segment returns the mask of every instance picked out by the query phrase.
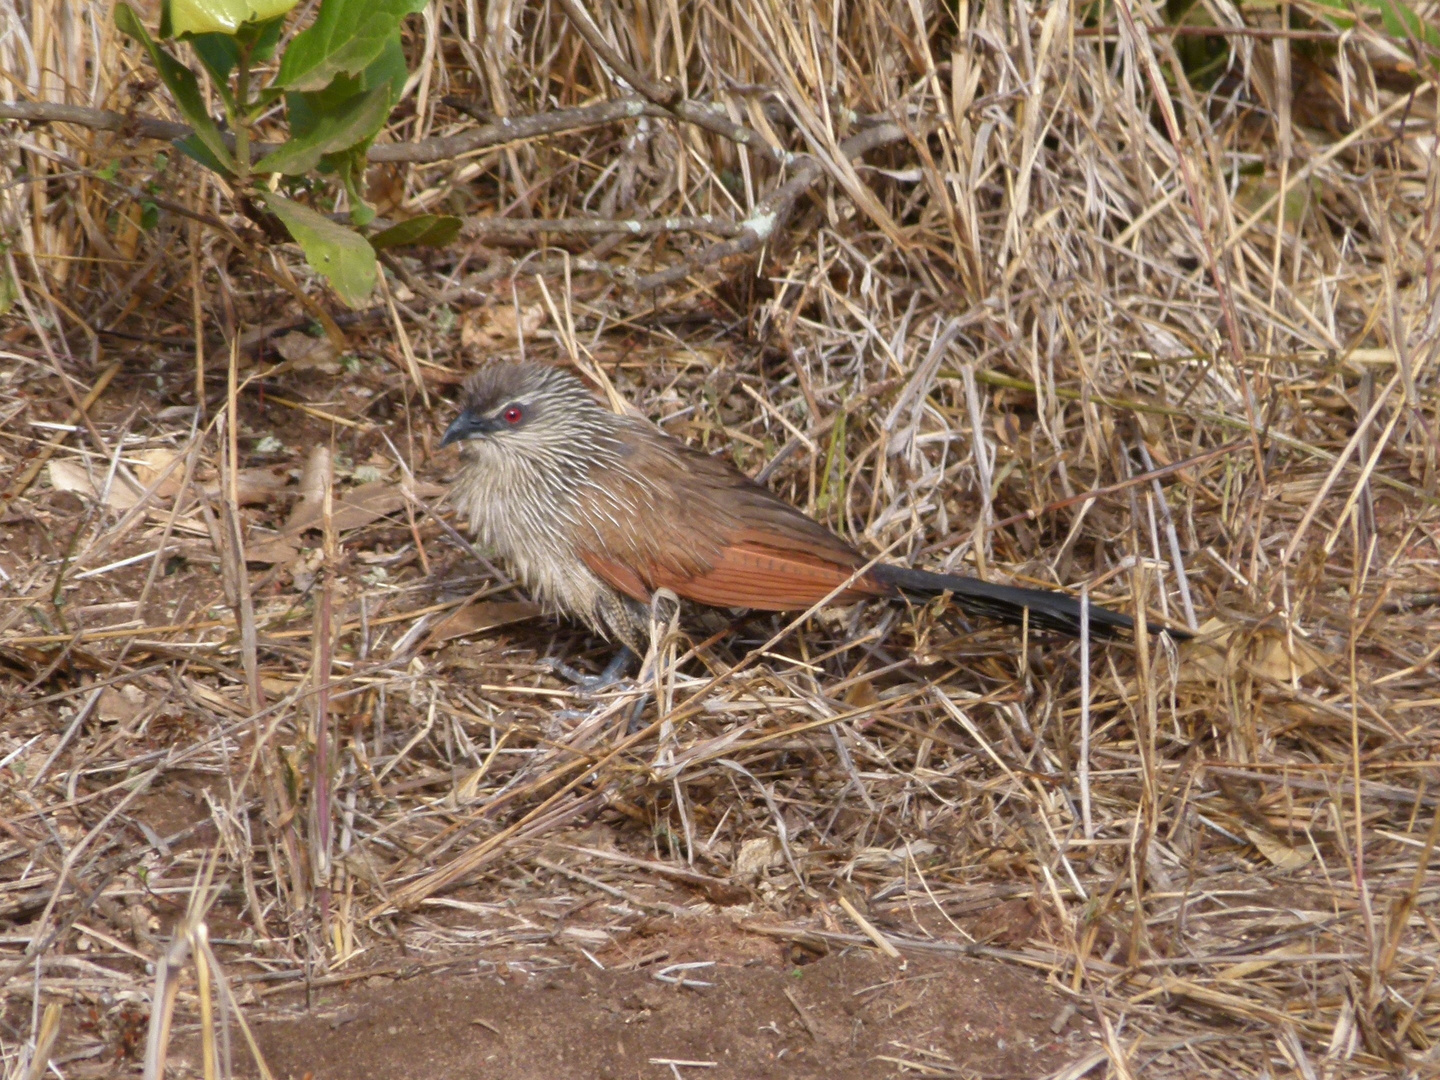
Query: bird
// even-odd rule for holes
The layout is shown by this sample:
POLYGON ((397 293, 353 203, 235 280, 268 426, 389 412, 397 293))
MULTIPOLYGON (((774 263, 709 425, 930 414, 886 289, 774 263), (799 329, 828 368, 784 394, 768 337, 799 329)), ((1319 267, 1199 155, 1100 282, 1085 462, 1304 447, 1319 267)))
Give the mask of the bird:
MULTIPOLYGON (((480 542, 495 552, 541 604, 642 655, 650 634, 650 603, 660 589, 702 606, 769 611, 805 611, 823 601, 839 606, 865 600, 924 600, 947 593, 962 613, 1080 636, 1081 601, 1063 592, 1014 586, 876 561, 724 460, 695 449, 638 416, 621 415, 606 407, 572 370, 540 363, 494 361, 481 368, 464 385, 461 410, 445 431, 440 446, 459 444, 461 464, 452 488, 457 513, 480 542)), ((1090 604, 1087 625, 1096 637, 1112 638, 1135 627, 1131 616, 1090 604)), ((1190 635, 1165 627, 1177 639, 1190 635)))

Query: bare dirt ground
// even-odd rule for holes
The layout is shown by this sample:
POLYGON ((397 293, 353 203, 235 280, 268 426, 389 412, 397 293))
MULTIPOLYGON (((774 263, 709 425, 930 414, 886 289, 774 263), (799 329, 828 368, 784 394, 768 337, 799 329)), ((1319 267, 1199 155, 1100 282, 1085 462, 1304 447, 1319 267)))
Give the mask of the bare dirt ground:
POLYGON ((1016 1078, 1046 1075, 1083 1053, 1098 1033, 1045 986, 1044 976, 981 960, 923 957, 891 962, 873 950, 844 950, 819 958, 736 930, 726 923, 703 922, 693 927, 670 924, 636 936, 630 949, 583 956, 545 948, 451 964, 448 969, 398 981, 379 976, 353 989, 315 991, 308 1008, 299 993, 285 1016, 268 1009, 256 1032, 268 1064, 280 1074, 365 1080, 422 1080, 429 1077, 600 1078, 607 1080, 664 1075, 672 1061, 684 1076, 833 1078, 848 1080, 906 1073, 1016 1078))

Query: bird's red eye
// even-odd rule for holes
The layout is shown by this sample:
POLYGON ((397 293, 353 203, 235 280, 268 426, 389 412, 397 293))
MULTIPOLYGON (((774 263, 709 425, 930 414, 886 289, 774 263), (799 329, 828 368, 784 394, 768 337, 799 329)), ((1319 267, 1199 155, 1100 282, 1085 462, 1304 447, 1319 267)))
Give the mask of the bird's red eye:
POLYGON ((504 420, 511 425, 518 424, 521 420, 523 415, 521 407, 517 405, 511 405, 505 409, 502 415, 504 420))

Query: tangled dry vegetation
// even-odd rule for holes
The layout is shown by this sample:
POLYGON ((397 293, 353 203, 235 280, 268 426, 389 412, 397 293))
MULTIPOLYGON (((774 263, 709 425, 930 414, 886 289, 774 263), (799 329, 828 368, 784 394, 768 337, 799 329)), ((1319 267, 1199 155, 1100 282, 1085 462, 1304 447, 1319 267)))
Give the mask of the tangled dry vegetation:
POLYGON ((314 313, 336 310, 293 247, 248 262, 235 240, 265 235, 134 118, 173 119, 101 3, 0 2, 0 98, 119 112, 127 124, 11 122, 0 128, 6 315, 0 354, 0 662, 0 972, 4 1076, 99 1075, 142 1046, 150 1005, 198 1025, 211 979, 240 1018, 276 989, 446 958, 458 950, 555 939, 558 924, 520 904, 527 896, 601 897, 600 916, 567 924, 568 944, 601 956, 647 914, 720 915, 813 949, 857 942, 976 955, 1041 972, 1093 1020, 1096 1043, 1063 1076, 1432 1076, 1440 1066, 1436 742, 1440 735, 1440 526, 1436 513, 1439 200, 1435 68, 1373 26, 1337 33, 1304 1, 1259 13, 1207 2, 1180 32, 1141 6, 835 2, 595 4, 599 43, 634 70, 627 88, 559 6, 437 2, 409 26, 410 90, 373 155, 371 191, 384 218, 442 209, 465 217, 463 238, 442 252, 391 257, 378 303, 319 332, 314 313), (441 523, 451 452, 435 449, 460 379, 491 356, 568 362, 679 436, 723 454, 867 549, 920 565, 1072 588, 1202 630, 1198 643, 1079 644, 958 623, 940 608, 680 621, 639 683, 587 700, 548 672, 546 657, 603 663, 608 647, 534 612, 441 523), (643 114, 597 122, 594 107, 638 92, 643 114))

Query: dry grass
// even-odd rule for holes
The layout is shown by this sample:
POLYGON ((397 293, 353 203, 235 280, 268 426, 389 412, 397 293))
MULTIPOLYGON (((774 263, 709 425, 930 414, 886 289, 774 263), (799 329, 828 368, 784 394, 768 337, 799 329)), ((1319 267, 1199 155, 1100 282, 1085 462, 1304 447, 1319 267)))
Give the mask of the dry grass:
MULTIPOLYGON (((156 143, 64 125, 0 128, 0 224, 19 301, 0 327, 0 456, 9 468, 0 554, 0 985, 14 1002, 0 1035, 5 1077, 38 1077, 65 1005, 73 1076, 144 1040, 134 1010, 154 993, 196 1024, 210 996, 181 970, 218 975, 240 1017, 273 986, 366 969, 397 942, 422 959, 535 936, 494 905, 519 891, 689 881, 695 913, 723 905, 763 931, 818 943, 865 931, 895 946, 967 949, 1046 971, 1100 1021, 1097 1065, 1118 1077, 1433 1075, 1440 1066, 1436 741, 1440 736, 1440 528, 1436 512, 1439 179, 1435 78, 1370 28, 1335 39, 1146 33, 1147 13, 1105 5, 1103 37, 1066 8, 851 3, 598 4, 603 29, 634 66, 823 165, 822 178, 766 247, 637 295, 625 284, 682 263, 729 230, 504 238, 486 218, 747 217, 778 181, 772 157, 691 125, 652 117, 375 170, 371 187, 384 216, 448 209, 471 218, 466 240, 438 256, 398 259, 383 306, 346 326, 350 356, 278 360, 267 345, 308 318, 271 279, 289 274, 320 295, 295 250, 271 249, 264 276, 220 233, 170 211, 142 229, 144 197, 227 218, 216 184, 156 143), (681 622, 643 684, 590 703, 546 674, 542 657, 606 652, 574 629, 532 619, 423 509, 452 460, 433 451, 456 380, 486 356, 521 354, 575 364, 677 434, 721 452, 868 549, 933 567, 1088 588, 1093 597, 1205 626, 1208 644, 1080 647, 986 627, 958 636, 939 612, 867 609, 799 621, 681 622), (1153 97, 1199 40, 1231 52, 1213 89, 1153 97), (1020 939, 971 943, 976 913, 1018 898, 1037 916, 1020 939), (838 146, 876 116, 902 125, 906 140, 849 162, 838 146), (1082 495, 1228 444, 1189 467, 1088 500, 1082 495), (434 919, 457 896, 491 905, 462 927, 434 919), (470 636, 436 626, 465 600, 470 636), (600 824, 622 853, 593 853, 600 824)), ((387 142, 461 135, 479 123, 440 101, 461 94, 498 117, 577 107, 620 93, 557 8, 441 2, 412 24, 416 76, 387 142)), ((0 0, 0 97, 163 114, 137 59, 95 3, 0 0)))

